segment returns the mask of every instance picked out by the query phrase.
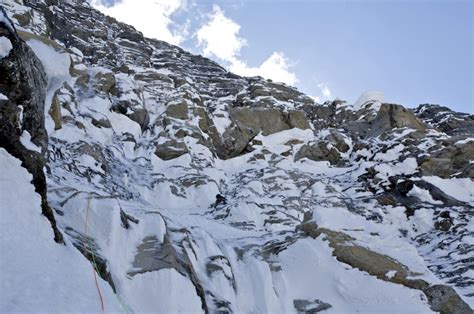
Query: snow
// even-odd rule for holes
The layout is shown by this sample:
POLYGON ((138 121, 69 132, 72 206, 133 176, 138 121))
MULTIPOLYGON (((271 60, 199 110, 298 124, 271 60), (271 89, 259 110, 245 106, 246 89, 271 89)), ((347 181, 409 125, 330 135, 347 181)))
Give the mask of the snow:
POLYGON ((394 270, 390 270, 392 271, 388 271, 385 275, 385 277, 387 277, 389 279, 393 278, 396 274, 398 272, 394 270))
MULTIPOLYGON (((48 80, 47 92, 45 100, 45 104, 44 108, 46 117, 50 116, 48 112, 51 106, 52 100, 55 92, 62 86, 64 82, 70 79, 69 69, 71 62, 70 55, 64 52, 58 51, 54 48, 36 39, 27 40, 27 43, 40 60, 45 70, 48 80)), ((45 126, 49 134, 54 133, 54 122, 50 119, 45 119, 45 126)))
POLYGON ((29 150, 41 153, 41 148, 34 144, 31 140, 31 136, 29 132, 25 130, 23 130, 22 134, 20 137, 20 141, 24 147, 28 149, 29 150))
MULTIPOLYGON (((0 148, 0 225, 0 250, 1 254, 0 265, 0 294, 0 312, 5 313, 43 312, 48 313, 68 312, 85 313, 100 313, 101 309, 92 273, 91 265, 72 245, 66 238, 66 245, 61 245, 54 242, 51 225, 41 213, 41 199, 30 182, 33 178, 21 165, 20 161, 8 154, 6 150, 0 148)), ((105 301, 105 312, 110 313, 122 311, 112 290, 108 284, 99 278, 99 285, 105 301)))
MULTIPOLYGON (((319 238, 314 240, 310 239, 304 239, 300 240, 280 254, 281 263, 283 270, 277 280, 286 287, 286 291, 277 290, 279 295, 286 295, 282 300, 293 300, 297 299, 312 300, 318 299, 332 305, 331 309, 327 310, 327 313, 353 313, 357 312, 370 313, 385 313, 388 305, 392 313, 432 313, 422 292, 404 287, 400 285, 384 282, 356 269, 351 268, 337 262, 331 253, 331 249, 326 241, 319 238), (296 265, 295 260, 299 261, 296 265)), ((286 312, 291 312, 294 305, 287 301, 285 308, 286 312)))
MULTIPOLYGON (((353 106, 354 110, 358 110, 360 109, 369 102, 377 103, 383 103, 384 101, 384 93, 379 91, 365 91, 354 104, 353 106)), ((377 106, 380 107, 380 104, 377 106)))
POLYGON ((472 137, 470 137, 463 140, 460 140, 455 143, 455 145, 461 145, 466 144, 472 142, 474 142, 474 138, 472 137))
POLYGON ((418 187, 417 186, 413 186, 413 188, 409 191, 408 196, 413 196, 418 198, 423 202, 424 202, 437 205, 441 205, 444 203, 441 201, 437 201, 433 199, 429 191, 418 187))
POLYGON ((187 278, 180 274, 175 269, 167 268, 158 271, 139 274, 132 277, 124 288, 124 292, 131 301, 130 306, 134 309, 139 309, 139 313, 201 313, 205 312, 201 308, 201 301, 197 294, 194 286, 187 278), (158 287, 154 290, 152 287, 158 287))
POLYGON ((435 176, 426 176, 421 178, 434 185, 440 189, 445 193, 461 201, 474 205, 474 181, 469 178, 455 178, 445 179, 435 176))
POLYGON ((1 36, 0 37, 0 59, 7 57, 10 53, 13 47, 10 40, 8 38, 1 36))
POLYGON ((68 53, 60 52, 56 51, 54 47, 49 46, 44 43, 40 41, 35 39, 30 39, 27 43, 33 50, 38 58, 40 59, 46 72, 49 81, 51 85, 58 85, 60 81, 69 78, 70 57, 68 53))
MULTIPOLYGON (((351 148, 343 157, 348 167, 334 167, 327 161, 293 160, 302 145, 326 139, 333 131, 292 129, 266 136, 256 135, 263 145, 253 145, 253 151, 225 160, 219 159, 212 150, 203 145, 203 139, 214 140, 200 129, 197 109, 204 108, 221 136, 232 124, 228 113, 229 107, 239 103, 251 106, 261 100, 281 109, 302 108, 299 101, 279 101, 271 96, 248 97, 249 87, 246 80, 226 78, 225 84, 203 84, 209 75, 219 75, 186 65, 180 74, 182 63, 173 64, 168 55, 180 55, 180 62, 189 57, 184 53, 161 42, 159 50, 146 40, 146 50, 152 50, 152 63, 156 70, 140 66, 135 62, 136 50, 131 48, 132 39, 117 43, 117 65, 128 65, 131 74, 113 71, 119 94, 96 93, 96 73, 112 73, 112 67, 106 61, 96 66, 77 49, 69 45, 67 50, 56 49, 38 41, 28 41, 44 65, 48 76, 48 92, 45 109, 49 110, 52 97, 59 90, 64 122, 61 129, 55 130, 50 115, 46 114, 49 143, 48 198, 51 206, 58 211, 57 222, 66 237, 67 247, 52 243, 49 225, 39 213, 38 203, 27 210, 36 210, 35 220, 21 220, 33 226, 31 232, 15 243, 18 252, 28 242, 35 246, 33 259, 43 260, 41 249, 60 265, 52 271, 50 286, 62 281, 57 273, 68 267, 76 270, 60 273, 68 278, 65 292, 74 295, 68 288, 76 285, 79 290, 78 303, 88 296, 83 308, 70 310, 77 302, 59 306, 57 311, 95 312, 99 310, 90 264, 70 245, 77 235, 81 235, 88 216, 88 236, 93 240, 97 255, 106 260, 118 294, 113 295, 108 285, 100 280, 106 299, 106 311, 117 309, 118 297, 131 313, 156 312, 203 312, 195 283, 199 284, 210 312, 217 312, 217 300, 235 313, 295 313, 293 299, 320 300, 333 305, 326 313, 356 312, 384 312, 388 307, 396 313, 430 312, 423 292, 384 281, 336 260, 323 235, 316 239, 306 238, 294 229, 305 219, 311 219, 321 227, 346 233, 355 239, 354 244, 395 259, 430 283, 442 283, 427 267, 433 265, 431 247, 421 245, 410 239, 433 234, 434 201, 428 191, 415 187, 410 193, 428 203, 408 219, 402 206, 381 206, 374 198, 380 194, 392 175, 417 176, 417 160, 402 143, 403 137, 415 130, 400 129, 387 141, 378 138, 361 140, 371 148, 352 153, 352 148, 359 140, 352 141, 345 130, 339 130, 351 148), (137 123, 111 109, 120 100, 133 104, 127 113, 143 107, 149 114, 150 125, 143 132, 137 123), (156 146, 172 139, 185 143, 190 152, 172 160, 162 160, 154 154, 156 146), (187 98, 189 120, 166 118, 166 105, 187 98), (154 246, 145 250, 153 258, 148 268, 135 262, 142 246, 150 238, 154 246), (84 86, 75 85, 77 76, 68 74, 71 58, 75 69, 93 78, 84 86), (135 79, 136 74, 163 74, 160 80, 146 82, 135 79), (379 172, 374 180, 358 180, 371 166, 379 172), (124 228, 121 211, 139 220, 124 228), (92 119, 110 121, 111 128, 93 126, 92 119), (226 205, 215 206, 217 194, 226 197, 226 205), (229 95, 224 89, 235 84, 239 91, 229 95), (183 79, 184 85, 172 83, 175 78, 183 79), (170 250, 166 257, 158 256, 164 249, 170 250), (39 239, 31 239, 34 233, 39 233, 39 239), (162 268, 163 259, 171 261, 162 268)), ((383 102, 382 92, 370 92, 362 95, 355 107, 376 112, 383 102)), ((436 139, 448 136, 429 131, 421 147, 437 144, 436 139)), ((88 43, 91 49, 102 49, 104 42, 99 37, 88 43)), ((10 283, 14 291, 26 290, 20 281, 10 283)), ((31 265, 22 260, 25 268, 45 268, 42 262, 31 265)), ((34 310, 51 312, 51 308, 40 304, 34 310)), ((40 15, 36 14, 35 23, 45 24, 40 15)), ((26 145, 32 145, 27 133, 23 133, 26 145)), ((18 272, 14 265, 8 265, 6 271, 18 272)), ((473 242, 473 238, 463 237, 463 243, 473 242)), ((387 279, 396 274, 393 270, 386 273, 387 279)), ((8 262, 21 258, 20 252, 8 262)), ((60 15, 60 6, 51 6, 60 15)), ((344 104, 337 107, 340 111, 348 105, 344 104)), ((19 195, 30 200, 32 195, 19 195)), ((450 246, 460 245, 456 239, 450 246)), ((14 219, 25 219, 17 214, 14 219)))
POLYGON ((8 97, 5 95, 1 93, 0 94, 0 100, 8 100, 8 97))
POLYGON ((380 164, 374 167, 378 172, 377 176, 381 178, 388 179, 390 176, 402 174, 411 174, 415 172, 418 165, 415 158, 407 158, 401 162, 397 163, 390 164, 386 163, 380 164))

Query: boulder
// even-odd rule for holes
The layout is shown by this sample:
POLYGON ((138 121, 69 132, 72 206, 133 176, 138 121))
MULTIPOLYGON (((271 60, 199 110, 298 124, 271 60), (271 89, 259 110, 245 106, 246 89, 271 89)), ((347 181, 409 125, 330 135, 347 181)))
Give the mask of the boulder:
POLYGON ((405 127, 420 130, 424 130, 427 128, 423 122, 416 117, 414 113, 400 105, 394 104, 389 104, 385 103, 381 105, 381 106, 374 120, 372 121, 370 130, 368 132, 367 137, 374 137, 378 136, 387 131, 390 131, 395 128, 403 128, 405 127))
POLYGON ((303 111, 295 110, 290 110, 288 113, 288 123, 290 127, 290 128, 309 129, 311 128, 309 121, 306 117, 305 113, 303 111))
POLYGON ((294 306, 298 313, 312 314, 315 313, 321 312, 331 308, 332 306, 330 304, 317 299, 311 301, 300 299, 295 299, 293 302, 294 306))
POLYGON ((57 94, 55 94, 52 100, 51 106, 49 110, 49 114, 53 120, 55 125, 54 129, 57 130, 62 128, 62 121, 61 108, 61 104, 60 102, 57 94))
POLYGON ((340 155, 340 153, 336 148, 331 146, 329 142, 325 141, 319 141, 319 142, 307 144, 302 146, 299 151, 295 155, 294 160, 296 161, 305 158, 316 161, 329 161, 333 165, 337 166, 342 165, 343 161, 340 155))
POLYGON ((441 131, 451 136, 458 135, 474 135, 474 114, 455 112, 448 108, 440 105, 424 104, 417 107, 414 112, 423 121, 429 123, 441 131))
POLYGON ((289 129, 290 127, 286 122, 284 115, 279 110, 272 108, 257 108, 243 107, 241 108, 231 108, 229 112, 231 120, 243 131, 248 133, 252 137, 261 132, 264 135, 268 135, 289 129))
POLYGON ((185 143, 176 141, 177 140, 168 140, 168 141, 162 144, 158 144, 155 151, 155 155, 164 160, 169 160, 174 159, 183 155, 189 152, 187 147, 185 143))
POLYGON ((136 101, 125 101, 123 100, 118 102, 112 106, 112 111, 125 115, 133 121, 139 124, 143 132, 147 128, 150 121, 149 114, 147 110, 143 108, 142 104, 141 104, 136 101))
POLYGON ((424 292, 427 296, 432 310, 440 313, 441 314, 472 314, 473 312, 469 305, 465 303, 455 291, 452 287, 447 286, 443 285, 434 285, 424 290, 424 292))
POLYGON ((110 72, 102 73, 104 72, 100 72, 95 75, 96 82, 95 87, 98 92, 108 93, 112 94, 117 95, 117 91, 115 87, 116 85, 116 81, 114 73, 110 72))

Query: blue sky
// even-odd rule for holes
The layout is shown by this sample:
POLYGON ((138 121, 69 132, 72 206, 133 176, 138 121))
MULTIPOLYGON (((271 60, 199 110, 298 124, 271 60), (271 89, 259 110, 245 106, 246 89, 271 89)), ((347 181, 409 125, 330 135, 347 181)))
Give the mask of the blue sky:
POLYGON ((377 1, 245 0, 106 0, 92 0, 95 6, 105 12, 133 25, 146 35, 171 42, 195 53, 210 57, 240 75, 259 75, 294 85, 304 92, 322 101, 337 97, 354 103, 360 94, 367 90, 379 90, 384 92, 386 101, 414 107, 422 103, 436 103, 448 106, 459 111, 474 113, 474 66, 473 62, 474 46, 474 2, 469 0, 462 1, 448 0, 377 1))

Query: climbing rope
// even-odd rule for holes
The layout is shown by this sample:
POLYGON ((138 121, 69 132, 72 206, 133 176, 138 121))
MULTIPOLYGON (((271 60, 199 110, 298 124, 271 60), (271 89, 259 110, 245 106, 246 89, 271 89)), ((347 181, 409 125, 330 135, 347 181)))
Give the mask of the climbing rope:
MULTIPOLYGON (((92 258, 92 262, 94 279, 100 302, 101 308, 103 314, 105 309, 102 294, 100 288, 98 284, 97 275, 99 272, 93 248, 92 238, 89 238, 89 242, 90 252, 92 258)), ((83 246, 84 255, 88 254, 87 253, 87 233, 88 219, 90 208, 90 198, 88 198, 85 223, 84 237, 83 246)), ((127 307, 120 298, 117 293, 116 296, 125 313, 130 314, 130 313, 127 307)), ((120 202, 115 198, 120 208, 121 209, 120 202)))
MULTIPOLYGON (((97 291, 101 306, 101 312, 104 313, 105 307, 104 308, 104 303, 101 291, 98 282, 97 278, 98 268, 95 260, 95 256, 92 247, 92 239, 89 239, 90 252, 92 257, 92 263, 93 263, 92 267, 93 275, 97 291)), ((86 245, 87 237, 87 231, 88 219, 90 207, 90 198, 88 198, 85 223, 84 235, 83 248, 85 257, 87 253, 87 243, 86 245)))

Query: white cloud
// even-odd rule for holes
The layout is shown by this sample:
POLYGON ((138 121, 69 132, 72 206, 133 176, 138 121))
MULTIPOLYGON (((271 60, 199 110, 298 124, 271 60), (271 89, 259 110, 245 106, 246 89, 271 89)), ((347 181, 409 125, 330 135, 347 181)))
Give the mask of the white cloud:
POLYGON ((296 84, 298 80, 295 74, 289 71, 290 66, 288 60, 282 52, 275 52, 258 67, 250 67, 240 60, 236 60, 232 62, 229 68, 231 71, 244 76, 256 76, 258 75, 272 80, 278 82, 283 82, 292 85, 296 84))
POLYGON ((203 52, 207 55, 213 55, 223 60, 231 62, 239 55, 240 51, 247 43, 245 39, 239 37, 238 34, 241 26, 225 16, 223 12, 218 6, 214 6, 213 11, 209 22, 201 27, 196 33, 199 45, 203 46, 204 48, 203 52))
POLYGON ((313 101, 317 103, 321 103, 321 98, 317 96, 308 95, 313 101))
POLYGON ((177 45, 181 43, 185 38, 187 30, 177 31, 172 30, 173 23, 171 19, 171 15, 180 9, 183 9, 186 5, 186 0, 123 0, 110 7, 106 6, 103 0, 91 0, 92 6, 105 14, 113 17, 122 22, 132 25, 140 31, 147 37, 155 38, 161 40, 177 45))
POLYGON ((321 82, 317 85, 321 92, 324 97, 328 99, 331 98, 332 94, 329 88, 326 84, 321 82))
POLYGON ((282 52, 275 52, 258 67, 250 67, 244 61, 240 60, 240 52, 243 47, 247 45, 247 41, 243 38, 239 37, 240 25, 225 16, 223 11, 215 4, 213 11, 210 15, 208 23, 204 25, 198 30, 196 34, 199 46, 203 48, 203 53, 208 56, 215 57, 229 63, 229 70, 243 76, 255 76, 259 75, 265 78, 271 79, 275 81, 282 82, 292 85, 298 82, 296 75, 289 70, 290 66, 289 61, 282 52))

